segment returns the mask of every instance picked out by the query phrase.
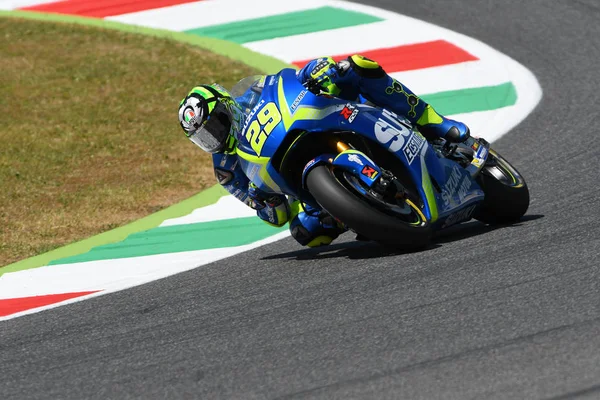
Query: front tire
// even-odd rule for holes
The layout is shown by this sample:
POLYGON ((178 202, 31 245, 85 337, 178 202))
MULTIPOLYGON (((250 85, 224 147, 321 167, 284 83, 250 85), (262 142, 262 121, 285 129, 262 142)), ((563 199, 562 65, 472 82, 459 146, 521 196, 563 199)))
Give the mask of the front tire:
POLYGON ((504 224, 517 222, 527 211, 529 204, 529 193, 527 185, 524 179, 518 171, 507 161, 494 151, 490 149, 490 153, 489 158, 480 175, 478 180, 485 194, 484 200, 476 217, 479 221, 490 224, 504 224))
POLYGON ((308 189, 323 209, 336 218, 344 223, 358 234, 386 245, 404 249, 415 249, 427 246, 431 240, 432 228, 427 220, 418 225, 406 223, 375 208, 343 185, 326 165, 320 165, 311 170, 306 179, 308 189))

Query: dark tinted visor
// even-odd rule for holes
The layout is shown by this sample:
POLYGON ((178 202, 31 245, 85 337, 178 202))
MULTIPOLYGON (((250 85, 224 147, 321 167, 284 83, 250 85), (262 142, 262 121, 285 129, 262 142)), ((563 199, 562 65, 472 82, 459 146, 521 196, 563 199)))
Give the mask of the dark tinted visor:
POLYGON ((189 137, 193 142, 205 151, 212 153, 215 153, 223 149, 227 141, 231 129, 232 119, 230 112, 225 105, 218 101, 210 115, 210 116, 200 129, 197 130, 194 134, 189 137))

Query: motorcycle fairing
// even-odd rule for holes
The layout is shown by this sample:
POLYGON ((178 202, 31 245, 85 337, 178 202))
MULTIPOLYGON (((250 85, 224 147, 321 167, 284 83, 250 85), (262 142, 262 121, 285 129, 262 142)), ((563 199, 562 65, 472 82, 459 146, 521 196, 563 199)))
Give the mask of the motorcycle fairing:
POLYGON ((483 191, 469 174, 455 162, 447 159, 436 153, 421 134, 412 128, 409 122, 389 111, 328 96, 317 96, 306 90, 297 79, 293 69, 284 69, 277 75, 266 80, 260 101, 250 113, 238 138, 237 152, 240 157, 240 165, 248 177, 263 191, 281 193, 298 197, 271 164, 271 159, 289 132, 295 130, 308 132, 351 131, 379 143, 393 153, 409 172, 417 187, 424 204, 423 213, 430 222, 443 225, 448 217, 456 218, 456 213, 483 200, 483 191))

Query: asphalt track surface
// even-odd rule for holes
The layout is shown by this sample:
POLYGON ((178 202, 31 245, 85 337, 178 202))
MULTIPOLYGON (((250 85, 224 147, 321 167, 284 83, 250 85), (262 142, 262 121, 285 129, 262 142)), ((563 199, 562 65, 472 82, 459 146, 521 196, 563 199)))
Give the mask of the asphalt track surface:
POLYGON ((290 239, 192 271, 126 291, 0 323, 0 399, 25 398, 284 398, 527 399, 600 398, 600 263, 598 142, 600 10, 597 0, 478 1, 474 0, 418 1, 372 0, 372 4, 426 20, 478 38, 521 62, 537 75, 545 95, 535 112, 515 130, 496 143, 495 148, 515 164, 527 178, 533 200, 526 220, 518 225, 494 229, 472 222, 437 239, 430 250, 413 254, 392 254, 375 245, 353 242, 350 233, 326 250, 303 250, 290 239))

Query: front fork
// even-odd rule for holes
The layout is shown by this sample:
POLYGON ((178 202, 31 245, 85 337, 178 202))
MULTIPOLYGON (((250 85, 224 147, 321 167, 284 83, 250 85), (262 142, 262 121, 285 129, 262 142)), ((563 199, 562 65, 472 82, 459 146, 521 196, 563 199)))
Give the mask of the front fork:
POLYGON ((306 177, 311 170, 318 165, 326 164, 333 168, 337 168, 348 172, 359 179, 364 186, 359 189, 364 193, 366 189, 373 194, 382 198, 406 199, 406 193, 404 188, 391 172, 381 168, 362 152, 351 147, 343 141, 333 139, 330 143, 331 148, 336 150, 337 154, 324 154, 312 160, 305 166, 303 173, 303 186, 306 187, 305 181, 306 177))
POLYGON ((306 177, 311 170, 319 165, 328 165, 342 170, 361 180, 349 184, 356 190, 364 195, 370 202, 374 202, 378 207, 389 208, 399 204, 404 204, 413 209, 420 217, 422 221, 428 221, 417 201, 413 201, 403 186, 393 173, 381 168, 362 152, 351 147, 342 141, 332 140, 330 145, 338 154, 324 154, 313 159, 305 166, 302 177, 303 187, 306 188, 306 177))
POLYGON ((302 184, 306 189, 306 178, 309 172, 318 165, 326 164, 349 172, 360 179, 364 184, 370 188, 375 188, 380 181, 385 180, 385 177, 388 173, 375 164, 371 159, 362 152, 352 148, 344 142, 339 140, 332 140, 330 143, 332 150, 335 149, 336 153, 323 154, 315 158, 305 165, 302 175, 302 184))
POLYGON ((391 172, 381 168, 376 164, 364 153, 353 148, 341 141, 332 141, 331 148, 336 150, 337 154, 323 154, 310 161, 305 167, 302 175, 303 185, 306 189, 306 177, 311 170, 319 165, 327 165, 333 168, 338 168, 345 172, 349 172, 352 176, 359 179, 362 185, 350 184, 353 188, 372 200, 375 200, 380 206, 384 203, 391 204, 404 203, 413 209, 420 216, 422 221, 426 221, 427 219, 418 205, 409 198, 409 196, 400 182, 391 172))

